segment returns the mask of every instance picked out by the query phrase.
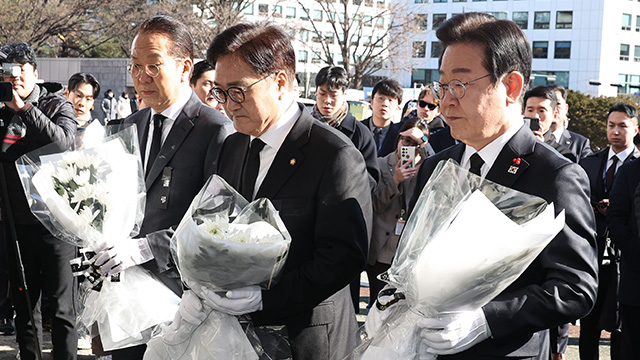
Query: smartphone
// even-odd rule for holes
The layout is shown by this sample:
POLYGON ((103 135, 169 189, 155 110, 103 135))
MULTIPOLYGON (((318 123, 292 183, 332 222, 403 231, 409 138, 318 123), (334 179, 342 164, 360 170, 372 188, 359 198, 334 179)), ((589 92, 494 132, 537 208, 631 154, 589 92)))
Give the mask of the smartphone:
POLYGON ((525 117, 524 117, 524 119, 528 120, 530 129, 534 131, 540 131, 539 118, 525 117))
POLYGON ((13 100, 13 86, 11 82, 0 82, 0 102, 9 102, 13 100))
POLYGON ((415 166, 416 147, 414 146, 402 146, 401 149, 401 154, 400 158, 401 162, 401 165, 403 165, 410 161, 412 162, 407 166, 407 168, 411 168, 415 166))

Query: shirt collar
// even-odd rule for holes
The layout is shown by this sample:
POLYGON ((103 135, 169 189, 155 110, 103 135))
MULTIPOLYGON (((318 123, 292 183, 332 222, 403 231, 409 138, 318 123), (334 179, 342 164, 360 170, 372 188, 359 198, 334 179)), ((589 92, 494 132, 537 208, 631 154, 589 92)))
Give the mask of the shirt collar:
POLYGON ((631 145, 622 151, 616 154, 612 148, 613 147, 609 147, 609 150, 607 159, 609 162, 614 155, 616 155, 617 156, 620 163, 624 162, 627 158, 629 156, 633 153, 633 150, 635 146, 636 145, 632 144, 631 145))
POLYGON ((481 176, 484 178, 493 165, 499 154, 503 148, 519 130, 524 124, 523 118, 520 118, 513 122, 508 130, 479 151, 470 146, 465 145, 465 150, 460 164, 462 168, 469 169, 470 163, 470 157, 477 152, 484 162, 484 163, 481 169, 481 176))
MULTIPOLYGON (((171 122, 175 121, 180 113, 191 97, 193 91, 190 87, 188 91, 182 91, 178 99, 173 104, 160 113, 168 119, 172 120, 171 122)), ((151 109, 151 119, 154 115, 158 113, 155 110, 151 109)))
POLYGON ((552 132, 552 134, 555 138, 556 142, 560 143, 560 139, 565 130, 563 126, 558 126, 556 130, 552 132))
MULTIPOLYGON (((262 134, 259 137, 265 144, 274 149, 279 149, 293 126, 297 118, 301 116, 301 111, 296 101, 292 101, 292 103, 278 121, 274 124, 262 134)), ((251 141, 256 137, 251 136, 251 141)))

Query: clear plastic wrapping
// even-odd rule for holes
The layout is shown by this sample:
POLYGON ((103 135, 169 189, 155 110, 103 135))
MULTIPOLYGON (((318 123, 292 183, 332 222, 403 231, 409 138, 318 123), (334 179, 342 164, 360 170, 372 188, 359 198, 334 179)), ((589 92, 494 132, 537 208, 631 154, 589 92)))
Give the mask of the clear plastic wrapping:
POLYGON ((350 359, 436 359, 420 343, 416 322, 423 316, 434 317, 441 313, 476 310, 485 305, 515 281, 564 226, 564 211, 555 216, 553 204, 547 204, 543 199, 517 191, 478 177, 449 160, 439 164, 424 188, 402 234, 396 255, 388 274, 388 283, 406 296, 406 300, 386 309, 389 313, 379 330, 374 334, 366 334, 367 340, 352 353, 350 359))
MULTIPOLYGON (((285 263, 291 241, 291 237, 270 201, 266 199, 258 199, 249 203, 219 176, 213 175, 194 199, 171 240, 171 249, 183 282, 202 299, 202 288, 218 291, 231 290, 252 285, 259 285, 265 290, 275 284, 285 263)), ((182 321, 178 327, 173 324, 166 324, 158 328, 148 345, 144 360, 167 359, 196 359, 203 360, 215 358, 236 359, 258 359, 258 355, 239 324, 236 317, 214 311, 203 302, 203 307, 208 314, 204 322, 197 326, 182 321)))
MULTIPOLYGON (((120 130, 114 127, 105 127, 94 121, 76 141, 76 150, 59 153, 58 147, 54 144, 30 152, 17 160, 16 165, 32 213, 55 237, 76 246, 92 249, 104 242, 135 241, 130 238, 138 234, 144 215, 146 193, 138 146, 137 130, 133 125, 120 130)), ((79 296, 82 301, 81 310, 78 315, 80 325, 90 330, 92 323, 97 323, 105 351, 141 344, 147 341, 154 325, 172 319, 180 299, 141 267, 135 266, 112 278, 105 279, 92 268, 90 256, 84 256, 93 252, 82 249, 82 258, 72 260, 74 273, 85 275, 79 296)))

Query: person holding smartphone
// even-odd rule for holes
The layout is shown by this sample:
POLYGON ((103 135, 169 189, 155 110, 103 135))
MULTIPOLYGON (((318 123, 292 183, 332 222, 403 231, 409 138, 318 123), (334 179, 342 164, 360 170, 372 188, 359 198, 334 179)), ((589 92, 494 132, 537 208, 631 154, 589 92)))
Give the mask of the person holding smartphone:
POLYGON ((428 125, 424 120, 415 117, 403 122, 395 139, 396 151, 378 159, 378 164, 381 172, 380 180, 372 196, 374 213, 372 235, 366 271, 370 286, 370 293, 369 308, 373 305, 379 292, 384 287, 385 283, 378 279, 378 275, 388 270, 395 254, 401 232, 408 217, 407 208, 415 187, 416 174, 421 163, 428 155, 425 147, 429 143, 421 141, 423 136, 429 137, 428 125), (403 148, 414 150, 410 152, 415 155, 414 160, 406 162, 401 161, 403 148))

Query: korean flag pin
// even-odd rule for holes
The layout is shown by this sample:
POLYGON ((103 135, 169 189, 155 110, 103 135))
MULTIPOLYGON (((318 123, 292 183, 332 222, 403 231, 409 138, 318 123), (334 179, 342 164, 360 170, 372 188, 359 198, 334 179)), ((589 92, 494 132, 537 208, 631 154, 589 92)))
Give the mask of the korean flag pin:
POLYGON ((293 166, 296 164, 296 160, 295 158, 291 158, 289 162, 290 165, 293 166))
POLYGON ((519 165, 521 164, 521 159, 519 158, 515 158, 511 161, 513 161, 512 165, 509 167, 508 172, 508 173, 512 174, 516 174, 519 169, 519 165))

